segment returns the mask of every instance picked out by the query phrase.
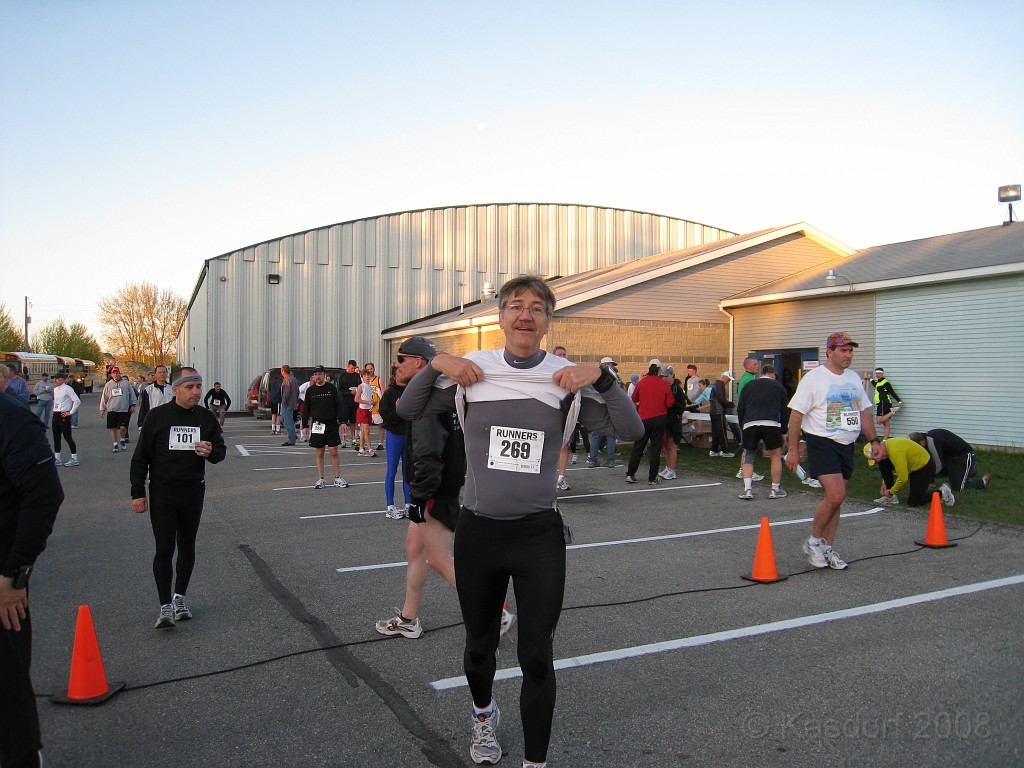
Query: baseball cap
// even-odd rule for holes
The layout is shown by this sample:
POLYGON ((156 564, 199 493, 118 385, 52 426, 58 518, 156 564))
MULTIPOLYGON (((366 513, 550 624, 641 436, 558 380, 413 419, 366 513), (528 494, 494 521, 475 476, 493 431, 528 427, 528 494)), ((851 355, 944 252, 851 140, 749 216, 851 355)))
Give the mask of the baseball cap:
POLYGON ((727 378, 731 380, 735 380, 735 378, 732 373, 731 371, 727 370, 722 373, 720 378, 727 378))
POLYGON ((110 372, 111 373, 117 372, 120 373, 120 369, 116 366, 112 366, 114 367, 111 367, 110 372))
POLYGON ((429 360, 433 358, 437 354, 435 344, 422 336, 414 336, 405 340, 400 346, 398 350, 398 354, 416 356, 429 360))
POLYGON ((659 359, 655 358, 649 361, 648 365, 651 366, 656 366, 660 368, 661 366, 661 362, 659 359))
POLYGON ((872 443, 869 442, 864 445, 863 452, 864 456, 868 459, 868 465, 873 466, 878 462, 871 458, 872 443))
POLYGON ((326 371, 325 367, 321 365, 316 365, 313 370, 313 373, 326 373, 326 371))
POLYGON ((837 332, 830 335, 826 341, 826 349, 833 349, 840 346, 849 345, 856 348, 860 345, 853 341, 849 335, 845 332, 837 332))
POLYGON ((666 366, 660 371, 660 376, 665 377, 671 377, 674 373, 674 368, 671 366, 666 366))
POLYGON ((67 376, 66 372, 62 371, 58 371, 53 374, 53 379, 62 378, 66 379, 68 377, 67 376))
POLYGON ((617 365, 616 361, 611 357, 606 356, 600 360, 600 364, 608 364, 617 365))

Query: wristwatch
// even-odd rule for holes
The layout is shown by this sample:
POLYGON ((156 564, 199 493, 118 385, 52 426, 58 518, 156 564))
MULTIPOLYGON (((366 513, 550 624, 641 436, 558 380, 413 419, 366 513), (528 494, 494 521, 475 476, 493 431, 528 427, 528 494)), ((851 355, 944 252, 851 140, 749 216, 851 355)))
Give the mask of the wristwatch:
POLYGON ((12 577, 12 587, 19 590, 26 588, 34 566, 26 565, 17 569, 12 577))
POLYGON ((869 442, 872 443, 880 443, 884 441, 880 438, 876 437, 871 439, 869 442))

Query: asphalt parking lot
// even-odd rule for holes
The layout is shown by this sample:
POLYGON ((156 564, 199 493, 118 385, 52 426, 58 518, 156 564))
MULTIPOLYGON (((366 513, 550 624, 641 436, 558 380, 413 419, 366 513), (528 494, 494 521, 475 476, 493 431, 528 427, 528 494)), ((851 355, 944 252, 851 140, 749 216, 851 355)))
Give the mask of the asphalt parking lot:
MULTIPOLYGON (((571 466, 561 506, 574 531, 564 610, 555 643, 559 690, 549 762, 550 766, 1020 766, 1024 761, 1024 537, 1022 531, 945 516, 953 549, 920 549, 928 514, 852 503, 845 508, 835 547, 852 565, 844 572, 810 570, 800 550, 817 496, 788 477, 789 498, 768 501, 768 483, 756 483, 757 501, 736 499, 742 484, 688 473, 682 452, 680 479, 655 487, 624 484, 625 470, 571 466), (790 578, 772 585, 743 581, 752 568, 761 516, 769 516, 778 570, 790 578)), ((207 497, 189 603, 196 618, 171 630, 154 630, 158 606, 151 574, 152 538, 147 516, 131 513, 127 454, 112 454, 94 396, 85 396, 78 439, 82 466, 60 470, 67 498, 32 580, 35 676, 48 766, 467 766, 470 698, 462 677, 462 636, 456 595, 432 575, 420 614, 427 633, 418 640, 379 637, 372 626, 403 601, 405 522, 384 519, 383 462, 342 451, 342 473, 351 487, 316 490, 312 449, 279 447, 284 436, 270 435, 268 423, 241 416, 227 420, 228 459, 208 469, 207 497), (126 682, 127 689, 100 706, 55 706, 46 697, 66 691, 78 605, 90 605, 108 680, 126 682)), ((499 737, 506 754, 500 765, 519 766, 522 758, 515 627, 501 644, 495 695, 503 713, 499 737)))

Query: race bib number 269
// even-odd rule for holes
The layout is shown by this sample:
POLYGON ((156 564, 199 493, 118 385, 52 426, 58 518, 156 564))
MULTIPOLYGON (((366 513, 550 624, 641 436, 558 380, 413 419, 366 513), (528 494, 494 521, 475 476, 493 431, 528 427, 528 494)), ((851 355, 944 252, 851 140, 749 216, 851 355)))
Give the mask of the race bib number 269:
POLYGON ((540 431, 498 426, 491 426, 488 456, 488 468, 498 470, 538 474, 540 473, 544 441, 544 433, 540 431))

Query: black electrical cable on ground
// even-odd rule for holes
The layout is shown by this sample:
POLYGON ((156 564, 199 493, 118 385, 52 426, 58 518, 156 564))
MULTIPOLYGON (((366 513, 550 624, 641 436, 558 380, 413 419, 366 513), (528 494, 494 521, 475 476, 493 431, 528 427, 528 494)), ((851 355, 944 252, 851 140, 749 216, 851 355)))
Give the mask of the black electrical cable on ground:
MULTIPOLYGON (((343 648, 354 647, 396 639, 392 637, 377 637, 295 651, 237 666, 142 684, 125 686, 122 692, 137 691, 170 684, 206 678, 241 671, 300 656, 343 648)), ((687 595, 752 588, 766 585, 760 582, 750 582, 728 586, 697 588, 664 593, 627 600, 569 606, 563 607, 562 612, 580 610, 615 607, 649 602, 662 599, 687 595)), ((912 549, 896 552, 865 556, 851 560, 849 564, 884 558, 903 556, 917 553, 925 549, 924 545, 919 545, 912 549)), ((424 634, 434 633, 462 626, 462 621, 425 630, 424 634)), ((976 535, 985 525, 981 524, 972 532, 962 537, 947 539, 951 542, 963 541, 976 535)), ((799 576, 817 572, 822 569, 811 568, 789 574, 789 576, 799 576)), ((35 693, 37 698, 53 698, 54 694, 35 693)))

